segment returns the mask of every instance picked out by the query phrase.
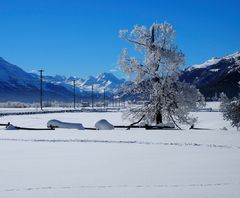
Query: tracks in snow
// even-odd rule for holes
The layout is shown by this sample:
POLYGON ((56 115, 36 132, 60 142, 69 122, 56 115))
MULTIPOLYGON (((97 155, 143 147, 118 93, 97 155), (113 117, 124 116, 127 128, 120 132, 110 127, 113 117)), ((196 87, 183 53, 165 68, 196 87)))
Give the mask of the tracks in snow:
POLYGON ((53 186, 37 187, 17 188, 13 188, 2 190, 0 191, 3 192, 12 192, 25 191, 44 190, 55 190, 74 189, 100 189, 119 188, 175 188, 194 187, 212 187, 234 185, 240 185, 240 183, 231 183, 228 182, 224 183, 207 183, 179 184, 167 184, 147 185, 91 185, 71 186, 65 186, 59 187, 53 186))
POLYGON ((139 141, 135 141, 113 140, 102 140, 78 139, 26 139, 8 138, 0 138, 0 141, 7 141, 22 142, 26 142, 45 143, 96 143, 115 144, 129 144, 148 145, 154 145, 169 146, 188 147, 204 147, 211 148, 230 149, 240 149, 240 146, 225 145, 215 144, 207 144, 195 143, 187 142, 183 143, 175 142, 157 142, 139 141))

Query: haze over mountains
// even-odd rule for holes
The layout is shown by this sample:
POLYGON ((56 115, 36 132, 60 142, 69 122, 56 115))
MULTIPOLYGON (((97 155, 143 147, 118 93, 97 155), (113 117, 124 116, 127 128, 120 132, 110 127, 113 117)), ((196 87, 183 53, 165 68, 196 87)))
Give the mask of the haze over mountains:
MULTIPOLYGON (((240 79, 240 52, 220 58, 215 58, 208 60, 202 64, 194 65, 183 71, 180 77, 180 80, 196 85, 205 96, 209 98, 219 94, 219 93, 224 92, 231 97, 236 96, 240 91, 239 85, 240 79)), ((92 85, 94 85, 94 90, 96 97, 100 97, 104 90, 104 88, 109 96, 118 93, 125 80, 118 78, 111 73, 103 73, 96 77, 90 76, 86 80, 78 77, 67 77, 58 75, 54 76, 44 76, 44 81, 43 85, 44 93, 44 100, 49 101, 54 101, 54 100, 67 102, 72 101, 73 89, 73 80, 76 80, 76 93, 78 100, 90 100, 92 85)), ((0 101, 3 102, 10 101, 33 102, 39 101, 39 76, 36 74, 26 72, 19 67, 8 62, 0 57, 0 101)))

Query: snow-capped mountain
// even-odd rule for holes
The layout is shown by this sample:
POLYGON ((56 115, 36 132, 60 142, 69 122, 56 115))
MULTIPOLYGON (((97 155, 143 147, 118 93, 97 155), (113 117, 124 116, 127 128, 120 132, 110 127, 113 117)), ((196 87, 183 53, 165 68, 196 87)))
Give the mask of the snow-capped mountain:
MULTIPOLYGON (((117 92, 122 83, 124 83, 124 79, 119 79, 110 73, 103 73, 96 77, 91 76, 86 79, 84 79, 77 77, 68 77, 58 75, 54 76, 44 76, 43 80, 44 100, 72 101, 73 89, 73 79, 76 83, 76 93, 78 98, 81 98, 81 100, 86 100, 91 97, 91 93, 92 85, 94 85, 94 93, 96 94, 96 98, 100 94, 105 90, 107 94, 113 94, 117 92)), ((23 70, 17 66, 7 62, 2 58, 0 58, 0 101, 16 101, 33 102, 39 100, 39 89, 40 85, 39 76, 34 73, 28 73, 23 70)))
MULTIPOLYGON (((181 73, 180 80, 196 85, 205 96, 206 97, 212 97, 224 91, 229 97, 236 96, 240 91, 239 85, 240 79, 240 52, 238 52, 221 58, 213 58, 201 64, 191 66, 181 73)), ((73 89, 73 79, 76 83, 76 92, 78 100, 87 100, 91 98, 91 91, 93 86, 96 97, 100 97, 104 89, 108 95, 115 94, 120 91, 122 86, 127 81, 118 78, 111 73, 102 73, 96 77, 90 76, 85 79, 73 76, 67 78, 67 77, 58 75, 54 76, 44 76, 44 81, 43 85, 44 93, 44 100, 72 101, 73 89)), ((38 75, 33 73, 26 72, 17 66, 6 61, 2 58, 0 58, 0 101, 14 101, 35 102, 39 102, 39 90, 40 84, 38 75)))
POLYGON ((181 80, 193 84, 195 84, 206 97, 212 97, 219 93, 224 92, 230 97, 236 96, 240 91, 239 85, 240 77, 240 52, 236 52, 236 53, 219 58, 213 58, 201 64, 191 66, 184 71, 180 77, 181 80))
POLYGON ((93 90, 92 89, 92 84, 95 92, 99 92, 100 94, 105 88, 105 91, 115 93, 119 88, 125 81, 124 79, 119 79, 111 73, 102 73, 96 77, 92 76, 89 76, 85 79, 80 78, 76 77, 71 77, 67 78, 63 76, 55 75, 57 76, 45 76, 44 79, 47 82, 53 83, 54 84, 63 86, 68 89, 72 90, 73 80, 75 80, 76 84, 76 88, 81 92, 87 91, 86 92, 93 90))
POLYGON ((116 76, 111 73, 103 73, 97 76, 98 77, 89 76, 80 86, 82 90, 91 90, 92 88, 92 84, 94 87, 94 89, 96 89, 100 92, 102 92, 104 89, 109 92, 114 92, 114 93, 118 91, 118 90, 125 81, 124 79, 120 79, 116 77, 116 76))
POLYGON ((122 79, 119 79, 114 75, 111 73, 103 73, 101 74, 97 77, 96 82, 98 84, 102 84, 107 85, 110 81, 112 84, 119 85, 117 84, 121 84, 126 80, 122 79))
MULTIPOLYGON (((39 89, 40 85, 39 76, 35 74, 29 73, 26 72, 17 66, 10 63, 6 61, 2 58, 0 58, 0 101, 4 102, 5 101, 12 101, 35 102, 39 102, 39 89)), ((48 80, 45 80, 43 84, 44 96, 44 100, 58 100, 65 101, 69 100, 69 97, 72 93, 63 86, 59 85, 48 80)), ((55 79, 59 79, 58 75, 55 79)))
POLYGON ((81 86, 90 86, 94 84, 95 84, 97 79, 95 77, 91 76, 90 76, 85 80, 84 81, 81 86))

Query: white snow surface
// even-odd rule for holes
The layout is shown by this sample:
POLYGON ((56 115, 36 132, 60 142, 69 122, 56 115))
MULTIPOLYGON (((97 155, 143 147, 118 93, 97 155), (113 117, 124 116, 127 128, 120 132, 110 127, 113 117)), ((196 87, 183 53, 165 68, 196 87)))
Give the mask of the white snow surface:
POLYGON ((205 108, 212 108, 212 110, 217 111, 221 110, 220 109, 220 102, 215 101, 213 102, 207 102, 205 108))
MULTIPOLYGON (((213 130, 149 130, 139 129, 123 130, 117 129, 109 131, 93 131, 87 130, 81 131, 74 129, 57 129, 53 131, 36 131, 14 130, 8 131, 0 126, 0 197, 7 198, 17 198, 21 197, 28 198, 48 198, 52 197, 65 198, 74 197, 134 198, 157 197, 171 198, 180 197, 186 198, 215 197, 221 198, 225 197, 238 198, 240 193, 240 133, 227 122, 222 120, 221 112, 198 112, 193 114, 199 118, 196 127, 208 128, 213 130), (219 129, 223 127, 227 127, 227 131, 219 129)), ((10 122, 16 126, 27 127, 46 127, 47 121, 51 119, 56 119, 66 122, 82 123, 85 127, 94 127, 96 120, 105 119, 115 125, 130 124, 126 121, 122 121, 120 112, 105 113, 67 113, 13 116, 1 117, 0 123, 10 122)))
POLYGON ((210 69, 209 71, 213 72, 217 72, 221 69, 210 69))

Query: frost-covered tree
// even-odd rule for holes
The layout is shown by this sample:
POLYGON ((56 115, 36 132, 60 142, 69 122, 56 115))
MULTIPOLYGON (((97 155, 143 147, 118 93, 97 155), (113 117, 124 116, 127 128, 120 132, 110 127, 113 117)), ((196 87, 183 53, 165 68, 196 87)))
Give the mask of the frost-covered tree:
POLYGON ((189 116, 189 112, 196 109, 199 105, 203 105, 203 98, 199 91, 195 87, 184 82, 179 82, 179 75, 184 64, 184 55, 177 47, 174 43, 175 33, 172 27, 169 23, 164 22, 163 24, 153 23, 149 29, 144 26, 140 26, 136 25, 132 31, 124 30, 120 30, 120 37, 125 40, 134 45, 135 48, 140 54, 138 58, 129 56, 127 49, 123 49, 122 55, 120 56, 119 63, 123 71, 129 76, 132 82, 133 83, 126 88, 126 92, 133 94, 145 100, 149 101, 148 104, 140 107, 131 108, 125 115, 125 116, 134 120, 144 117, 148 122, 156 122, 156 124, 162 123, 164 121, 170 121, 188 124, 192 124, 195 119, 189 116))
POLYGON ((223 111, 223 118, 226 120, 231 121, 231 124, 233 127, 237 127, 238 130, 240 127, 240 93, 238 97, 235 97, 231 99, 231 100, 227 98, 227 97, 223 92, 220 96, 220 102, 221 100, 220 109, 222 113, 223 111))

